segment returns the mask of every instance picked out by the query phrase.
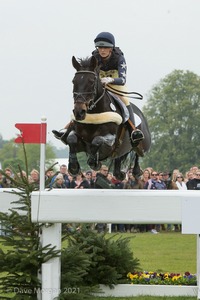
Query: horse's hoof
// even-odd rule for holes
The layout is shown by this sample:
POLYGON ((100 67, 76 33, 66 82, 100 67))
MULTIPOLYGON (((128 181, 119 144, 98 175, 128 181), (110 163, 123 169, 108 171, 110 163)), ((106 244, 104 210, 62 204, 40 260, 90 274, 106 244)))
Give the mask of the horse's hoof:
POLYGON ((143 171, 139 168, 141 167, 136 167, 135 169, 135 166, 132 170, 132 175, 133 173, 134 177, 139 178, 143 173, 143 171))
POLYGON ((100 163, 99 161, 98 164, 97 163, 93 170, 97 171, 100 170, 100 169, 102 165, 101 161, 100 163))
POLYGON ((126 177, 126 173, 121 171, 120 173, 117 173, 115 174, 116 173, 112 174, 116 177, 115 178, 121 181, 123 181, 126 177))
POLYGON ((92 160, 91 162, 88 158, 87 164, 90 166, 91 169, 97 171, 101 168, 102 164, 103 163, 99 162, 98 163, 92 160))
POLYGON ((69 163, 68 166, 68 173, 69 171, 70 175, 75 176, 81 173, 80 165, 78 164, 73 164, 69 163))

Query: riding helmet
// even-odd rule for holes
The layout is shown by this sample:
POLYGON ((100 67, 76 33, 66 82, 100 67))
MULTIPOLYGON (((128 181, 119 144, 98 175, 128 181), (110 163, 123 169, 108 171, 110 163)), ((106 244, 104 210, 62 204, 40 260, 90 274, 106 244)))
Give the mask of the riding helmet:
POLYGON ((111 48, 115 47, 115 39, 113 35, 114 34, 112 34, 108 32, 103 32, 99 33, 96 37, 94 41, 95 45, 95 47, 106 47, 111 48))

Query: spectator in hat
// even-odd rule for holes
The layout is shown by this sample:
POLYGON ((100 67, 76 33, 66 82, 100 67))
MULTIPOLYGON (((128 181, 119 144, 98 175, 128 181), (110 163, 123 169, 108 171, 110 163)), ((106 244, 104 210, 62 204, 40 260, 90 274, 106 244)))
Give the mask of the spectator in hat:
POLYGON ((171 178, 171 173, 168 171, 164 171, 163 174, 163 180, 165 183, 168 190, 178 189, 176 184, 175 183, 171 178))
POLYGON ((88 183, 90 188, 94 188, 94 181, 92 177, 92 172, 93 171, 89 170, 85 172, 85 179, 88 183))

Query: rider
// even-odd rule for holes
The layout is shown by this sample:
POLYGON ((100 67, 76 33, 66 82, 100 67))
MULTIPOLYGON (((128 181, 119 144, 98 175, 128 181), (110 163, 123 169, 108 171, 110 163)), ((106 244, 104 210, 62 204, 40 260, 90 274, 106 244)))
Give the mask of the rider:
MULTIPOLYGON (((108 89, 110 84, 115 86, 113 87, 118 90, 122 93, 125 88, 126 78, 126 74, 127 68, 125 59, 123 54, 121 50, 117 47, 115 47, 115 38, 111 33, 107 32, 100 32, 96 37, 94 41, 96 49, 92 53, 96 58, 100 67, 100 75, 102 84, 107 85, 108 89), (118 87, 124 87, 122 90, 118 87)), ((135 127, 135 123, 134 114, 131 106, 127 97, 123 96, 118 97, 123 101, 127 108, 129 113, 129 119, 127 123, 129 129, 131 141, 133 147, 138 145, 140 141, 144 139, 144 135, 140 130, 135 127)), ((60 139, 64 132, 59 132, 53 129, 54 136, 60 139)), ((65 127, 66 130, 69 126, 69 124, 68 123, 65 127)))
MULTIPOLYGON (((126 80, 126 74, 127 68, 125 58, 119 47, 115 47, 115 39, 112 33, 106 32, 100 32, 96 37, 94 41, 96 49, 92 53, 96 58, 100 67, 100 75, 102 84, 107 85, 109 90, 109 85, 114 85, 115 90, 121 91, 122 95, 126 87, 121 90, 120 86, 125 86, 126 80)), ((136 129, 135 124, 134 114, 131 106, 127 97, 123 96, 118 97, 123 101, 127 108, 129 113, 129 119, 127 123, 129 129, 131 141, 133 146, 137 146, 140 141, 144 139, 143 133, 138 129, 136 129)))

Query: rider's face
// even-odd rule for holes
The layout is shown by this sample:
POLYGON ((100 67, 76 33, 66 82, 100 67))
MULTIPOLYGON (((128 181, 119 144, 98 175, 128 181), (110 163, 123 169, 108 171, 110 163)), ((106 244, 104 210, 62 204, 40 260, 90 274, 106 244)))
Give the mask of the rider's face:
POLYGON ((108 58, 109 58, 112 52, 112 48, 110 48, 98 47, 98 50, 100 55, 103 59, 108 58))

